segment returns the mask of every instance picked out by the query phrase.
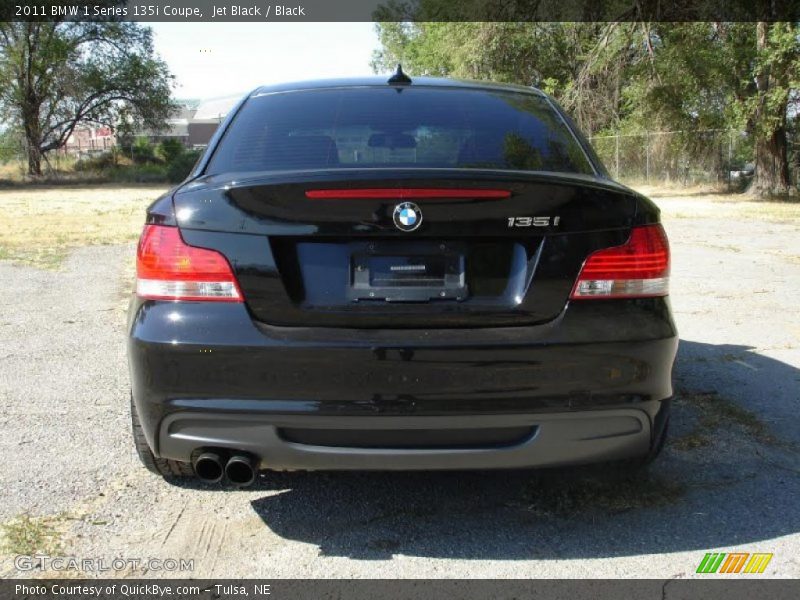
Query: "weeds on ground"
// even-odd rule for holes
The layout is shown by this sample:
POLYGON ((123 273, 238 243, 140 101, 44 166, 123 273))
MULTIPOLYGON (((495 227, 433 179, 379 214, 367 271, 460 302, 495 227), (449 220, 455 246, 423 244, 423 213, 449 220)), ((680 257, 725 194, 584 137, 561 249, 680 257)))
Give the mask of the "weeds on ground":
POLYGON ((685 494, 686 488, 682 483, 657 476, 645 470, 622 473, 611 467, 606 468, 592 467, 584 470, 578 469, 566 475, 562 473, 558 475, 544 474, 535 479, 526 492, 525 497, 529 510, 536 514, 545 515, 568 516, 578 514, 602 512, 615 514, 637 509, 674 504, 685 494))
POLYGON ((35 517, 27 514, 23 514, 0 526, 2 533, 2 550, 10 554, 31 556, 37 554, 57 554, 61 548, 61 534, 58 527, 64 520, 64 515, 35 517))
POLYGON ((679 406, 687 406, 697 411, 697 423, 692 431, 671 441, 670 446, 677 450, 686 451, 709 446, 712 442, 713 434, 721 428, 737 428, 757 441, 763 444, 774 445, 778 443, 777 439, 771 434, 767 426, 753 413, 711 391, 712 392, 686 393, 679 394, 675 404, 679 406))

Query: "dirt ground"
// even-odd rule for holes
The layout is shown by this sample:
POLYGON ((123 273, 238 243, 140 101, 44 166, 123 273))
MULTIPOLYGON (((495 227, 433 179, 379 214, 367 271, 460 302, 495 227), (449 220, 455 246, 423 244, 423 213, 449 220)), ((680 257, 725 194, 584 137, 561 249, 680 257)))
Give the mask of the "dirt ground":
POLYGON ((674 376, 677 393, 670 440, 662 458, 643 476, 612 482, 602 471, 423 473, 325 473, 267 474, 247 490, 225 490, 194 484, 171 486, 140 468, 129 437, 128 386, 124 349, 126 298, 131 289, 130 268, 143 209, 160 189, 0 191, 1 280, 0 295, 0 445, 4 458, 0 474, 0 576, 54 576, 54 570, 24 571, 14 556, 38 553, 96 559, 182 559, 194 561, 189 570, 169 571, 130 565, 116 572, 59 572, 59 576, 304 577, 692 577, 706 551, 774 553, 765 576, 800 577, 800 431, 796 420, 800 402, 800 204, 745 202, 735 196, 646 188, 661 208, 673 250, 672 305, 682 338, 674 376), (40 260, 21 249, 32 242, 46 246, 40 260), (84 228, 74 210, 97 225, 84 228))

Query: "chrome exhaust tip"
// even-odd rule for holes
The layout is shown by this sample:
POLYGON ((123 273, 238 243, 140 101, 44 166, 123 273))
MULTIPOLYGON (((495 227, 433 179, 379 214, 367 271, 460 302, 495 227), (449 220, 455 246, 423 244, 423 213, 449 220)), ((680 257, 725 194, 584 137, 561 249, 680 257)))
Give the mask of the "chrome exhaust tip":
POLYGON ((233 484, 239 487, 245 487, 254 483, 257 473, 258 466, 256 458, 252 456, 243 454, 234 454, 228 461, 225 467, 225 474, 228 480, 233 484))
POLYGON ((215 452, 203 452, 194 459, 193 465, 196 476, 202 481, 208 483, 218 483, 222 479, 224 472, 222 458, 215 452))

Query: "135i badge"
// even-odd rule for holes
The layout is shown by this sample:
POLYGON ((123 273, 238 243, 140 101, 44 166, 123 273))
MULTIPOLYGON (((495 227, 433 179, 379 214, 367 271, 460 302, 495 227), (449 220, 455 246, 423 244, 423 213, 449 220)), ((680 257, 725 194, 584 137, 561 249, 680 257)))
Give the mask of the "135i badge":
POLYGON ((558 226, 560 221, 560 216, 553 217, 545 216, 539 217, 508 217, 508 227, 511 228, 541 227, 558 226))

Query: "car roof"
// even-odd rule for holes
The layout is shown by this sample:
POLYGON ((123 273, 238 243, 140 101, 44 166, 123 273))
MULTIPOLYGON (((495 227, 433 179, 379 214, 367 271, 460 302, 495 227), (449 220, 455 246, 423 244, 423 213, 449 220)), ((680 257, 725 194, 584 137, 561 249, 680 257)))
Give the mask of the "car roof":
POLYGON ((411 77, 411 84, 392 84, 388 82, 389 76, 370 76, 354 78, 326 79, 281 83, 272 85, 262 86, 253 91, 249 96, 258 96, 273 93, 333 88, 394 86, 401 87, 445 87, 467 89, 519 92, 544 96, 545 94, 536 88, 513 84, 431 77, 411 77))

